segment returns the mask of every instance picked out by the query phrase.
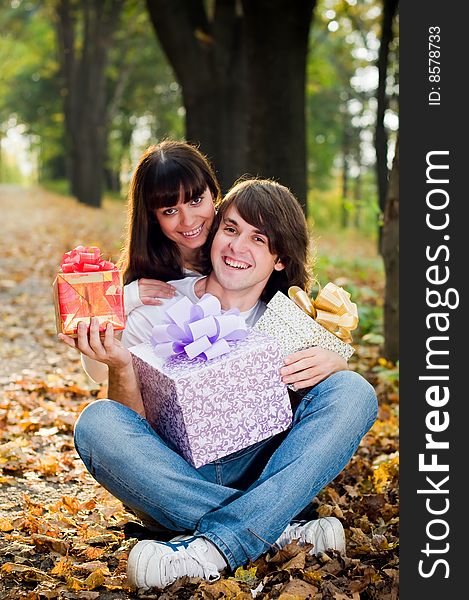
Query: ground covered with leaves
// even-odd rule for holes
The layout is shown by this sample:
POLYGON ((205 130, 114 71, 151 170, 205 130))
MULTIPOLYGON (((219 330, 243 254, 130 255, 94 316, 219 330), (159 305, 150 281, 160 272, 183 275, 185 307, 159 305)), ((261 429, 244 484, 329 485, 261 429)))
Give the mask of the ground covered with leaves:
POLYGON ((0 186, 2 205, 2 235, 0 239, 0 314, 2 325, 0 348, 0 444, 0 599, 80 598, 85 599, 170 598, 211 600, 215 598, 344 600, 397 599, 398 591, 398 370, 379 355, 380 332, 378 322, 383 283, 371 242, 350 237, 334 239, 327 235, 319 240, 318 274, 322 284, 332 280, 348 289, 359 305, 362 328, 351 365, 374 385, 380 402, 379 418, 344 471, 312 501, 318 516, 336 516, 343 522, 347 539, 347 557, 331 552, 316 557, 309 554, 311 548, 293 543, 278 553, 274 551, 211 584, 198 579, 184 578, 163 591, 138 592, 129 587, 125 576, 127 555, 137 540, 128 533, 135 518, 87 474, 73 446, 73 425, 80 411, 97 397, 105 397, 106 389, 91 383, 82 372, 76 353, 56 341, 51 285, 62 254, 80 243, 100 246, 106 258, 118 258, 125 208, 121 202, 106 202, 101 210, 91 209, 67 198, 36 189, 0 186))

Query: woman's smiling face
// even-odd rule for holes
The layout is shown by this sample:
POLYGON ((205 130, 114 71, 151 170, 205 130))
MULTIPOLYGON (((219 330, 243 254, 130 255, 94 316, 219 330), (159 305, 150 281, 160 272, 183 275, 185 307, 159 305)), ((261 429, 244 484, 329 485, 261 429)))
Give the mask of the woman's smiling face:
POLYGON ((184 193, 181 189, 180 199, 175 206, 158 208, 155 212, 156 217, 162 231, 165 236, 176 243, 180 248, 183 255, 190 251, 198 249, 204 244, 206 240, 215 215, 215 210, 212 195, 208 187, 201 195, 193 197, 189 202, 184 202, 184 193))

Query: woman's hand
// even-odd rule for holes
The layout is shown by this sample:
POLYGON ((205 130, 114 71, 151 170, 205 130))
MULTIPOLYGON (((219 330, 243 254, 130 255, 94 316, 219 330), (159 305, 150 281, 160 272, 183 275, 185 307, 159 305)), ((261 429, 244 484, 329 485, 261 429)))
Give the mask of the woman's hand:
POLYGON ((302 388, 311 387, 322 381, 335 372, 343 370, 348 370, 348 365, 345 359, 344 359, 335 352, 318 347, 312 347, 295 353, 288 356, 284 359, 285 366, 280 369, 282 380, 285 384, 292 384, 297 390, 302 388))
POLYGON ((140 299, 143 304, 150 305, 158 305, 163 304, 159 298, 173 298, 177 291, 175 287, 165 282, 159 280, 142 278, 138 280, 138 286, 140 299))
POLYGON ((58 335, 59 340, 73 348, 78 349, 81 353, 90 358, 105 364, 110 368, 118 370, 129 366, 132 360, 130 353, 114 335, 113 326, 109 323, 106 328, 104 335, 100 335, 98 318, 93 317, 89 326, 84 322, 78 323, 77 339, 63 334, 58 335))

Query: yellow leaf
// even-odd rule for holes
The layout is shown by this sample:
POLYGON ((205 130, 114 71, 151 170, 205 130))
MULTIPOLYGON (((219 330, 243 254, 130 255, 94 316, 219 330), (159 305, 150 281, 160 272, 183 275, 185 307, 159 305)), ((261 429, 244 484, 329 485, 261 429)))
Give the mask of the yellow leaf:
POLYGON ((55 475, 59 468, 59 463, 56 457, 49 455, 42 459, 39 464, 37 468, 40 472, 46 475, 55 475))
POLYGON ((235 572, 234 577, 235 580, 242 582, 250 583, 256 579, 257 566, 253 566, 248 569, 244 569, 243 567, 238 567, 235 572))
POLYGON ((399 456, 395 456, 388 461, 383 462, 376 467, 373 472, 373 481, 374 487, 377 493, 380 493, 384 492, 389 483, 393 481, 398 476, 399 468, 399 456))
POLYGON ((67 577, 66 582, 67 589, 71 591, 79 591, 84 589, 84 582, 74 577, 69 576, 71 577, 67 577))
POLYGON ((78 500, 74 497, 63 496, 61 500, 62 504, 62 505, 66 510, 72 514, 76 514, 80 509, 80 504, 78 500))
MULTIPOLYGON (((87 589, 91 590, 95 588, 103 585, 105 578, 104 569, 98 569, 92 573, 85 579, 84 584, 87 589)), ((105 575, 109 575, 109 572, 106 567, 107 574, 105 575)))
POLYGON ((5 532, 9 532, 13 530, 14 530, 14 526, 12 524, 9 520, 4 518, 0 518, 0 531, 5 532))
POLYGON ((98 559, 102 557, 106 550, 104 548, 94 547, 89 546, 84 552, 85 557, 89 560, 94 560, 98 559))
POLYGON ((321 581, 322 579, 322 575, 320 571, 305 571, 303 574, 303 578, 307 581, 311 583, 316 583, 321 581))
POLYGON ((51 575, 56 575, 60 577, 64 577, 69 576, 72 570, 72 566, 68 559, 63 556, 56 564, 50 572, 51 575))

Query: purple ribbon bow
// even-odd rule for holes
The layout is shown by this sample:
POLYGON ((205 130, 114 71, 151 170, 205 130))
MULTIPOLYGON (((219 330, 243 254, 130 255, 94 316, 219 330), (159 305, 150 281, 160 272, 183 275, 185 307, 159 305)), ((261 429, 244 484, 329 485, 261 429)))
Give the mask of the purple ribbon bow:
POLYGON ((229 341, 243 340, 247 335, 247 326, 238 309, 231 309, 221 315, 221 305, 218 299, 210 294, 205 294, 195 305, 188 297, 183 297, 165 309, 167 324, 153 326, 151 341, 157 355, 165 358, 185 352, 190 359, 199 356, 205 360, 220 356, 230 351, 229 341))

